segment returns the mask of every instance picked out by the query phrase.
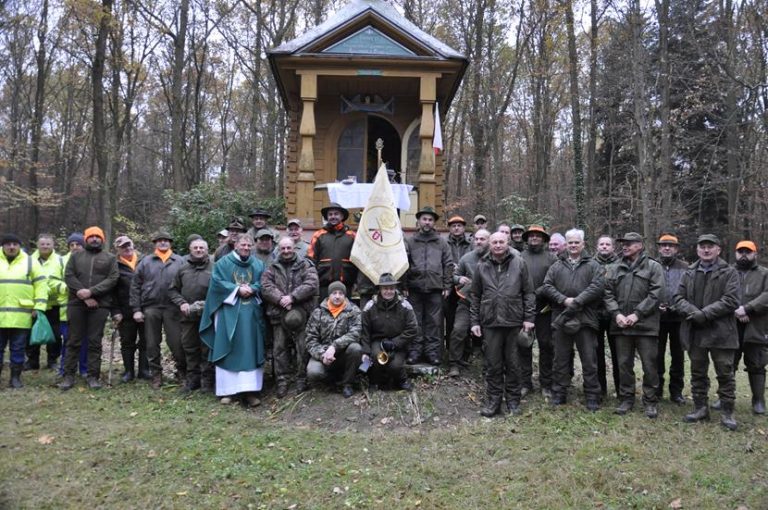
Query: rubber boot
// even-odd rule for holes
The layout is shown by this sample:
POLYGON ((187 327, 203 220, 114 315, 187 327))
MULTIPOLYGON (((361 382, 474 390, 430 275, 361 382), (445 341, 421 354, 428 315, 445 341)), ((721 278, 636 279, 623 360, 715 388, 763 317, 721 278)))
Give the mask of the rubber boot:
POLYGON ((686 415, 683 419, 683 421, 689 423, 693 423, 709 419, 709 408, 706 401, 694 401, 694 411, 686 415))
POLYGON ((134 356, 133 352, 129 352, 125 351, 122 354, 125 371, 121 378, 122 383, 127 383, 131 381, 135 378, 135 363, 134 356))
POLYGON ((727 429, 734 432, 737 428, 737 423, 734 417, 734 403, 732 402, 727 403, 723 402, 722 405, 722 409, 721 424, 727 429))
POLYGON ((486 405, 481 409, 480 414, 485 417, 492 417, 499 413, 501 405, 501 397, 489 397, 486 405))
POLYGON ((15 389, 19 389, 23 387, 21 380, 21 374, 23 370, 23 364, 11 364, 11 374, 9 386, 15 389))
POLYGON ((152 378, 149 368, 149 364, 147 356, 146 351, 139 349, 138 374, 138 378, 141 379, 148 380, 152 378))
POLYGON ((766 378, 765 374, 755 374, 749 373, 749 380, 752 393, 752 402, 753 414, 762 415, 766 413, 765 404, 765 384, 766 378))

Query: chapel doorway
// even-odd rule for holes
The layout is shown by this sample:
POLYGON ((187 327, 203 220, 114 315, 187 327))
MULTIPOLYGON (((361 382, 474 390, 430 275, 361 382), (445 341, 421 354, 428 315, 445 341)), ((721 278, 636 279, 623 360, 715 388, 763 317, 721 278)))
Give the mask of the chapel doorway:
POLYGON ((364 117, 353 121, 347 125, 339 137, 337 147, 337 165, 336 180, 340 181, 353 176, 358 182, 373 182, 377 169, 378 153, 375 142, 379 139, 383 140, 382 161, 386 163, 387 168, 395 170, 395 182, 400 182, 399 176, 401 169, 401 138, 394 126, 384 118, 376 115, 369 114, 364 117))

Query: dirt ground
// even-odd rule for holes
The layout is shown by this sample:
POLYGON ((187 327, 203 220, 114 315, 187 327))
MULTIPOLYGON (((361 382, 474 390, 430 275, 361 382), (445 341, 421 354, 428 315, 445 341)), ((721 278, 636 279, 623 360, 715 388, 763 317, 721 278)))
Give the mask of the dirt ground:
MULTIPOLYGON (((470 365, 458 378, 448 378, 445 364, 435 374, 410 376, 415 386, 414 391, 370 389, 366 379, 361 375, 355 385, 355 395, 345 400, 338 390, 321 385, 301 394, 296 394, 295 385, 291 384, 288 396, 282 399, 275 398, 275 386, 269 362, 265 365, 264 389, 261 393, 261 406, 247 411, 262 419, 289 426, 340 431, 358 431, 378 428, 384 430, 456 427, 484 419, 479 414, 484 395, 484 387, 479 349, 477 349, 470 365)), ((175 366, 167 350, 163 358, 165 386, 162 392, 177 392, 180 385, 175 379, 175 366)), ((118 340, 113 350, 112 377, 113 385, 118 385, 123 369, 118 340)), ((110 353, 109 336, 105 336, 102 380, 107 380, 107 369, 110 353)), ((523 401, 523 406, 531 404, 546 405, 539 391, 535 391, 523 401)), ((210 398, 212 406, 223 408, 212 396, 196 394, 188 398, 210 398)), ((538 390, 536 377, 538 352, 534 348, 534 384, 538 390)), ((133 384, 146 385, 148 381, 137 381, 133 384)), ((579 388, 578 373, 573 383, 579 388)))

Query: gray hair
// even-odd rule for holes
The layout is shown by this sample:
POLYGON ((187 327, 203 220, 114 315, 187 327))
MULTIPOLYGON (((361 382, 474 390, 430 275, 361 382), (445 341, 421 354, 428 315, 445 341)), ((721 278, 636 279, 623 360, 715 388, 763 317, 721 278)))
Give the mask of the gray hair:
POLYGON ((238 243, 242 240, 248 240, 251 244, 255 244, 255 240, 253 236, 249 233, 239 233, 236 239, 236 244, 238 243))
POLYGON ((565 238, 571 237, 575 237, 579 239, 579 241, 583 242, 585 238, 585 234, 584 230, 575 228, 572 228, 565 233, 565 238))
POLYGON ((565 242, 565 239, 562 234, 558 233, 553 233, 550 238, 550 241, 554 241, 565 242))

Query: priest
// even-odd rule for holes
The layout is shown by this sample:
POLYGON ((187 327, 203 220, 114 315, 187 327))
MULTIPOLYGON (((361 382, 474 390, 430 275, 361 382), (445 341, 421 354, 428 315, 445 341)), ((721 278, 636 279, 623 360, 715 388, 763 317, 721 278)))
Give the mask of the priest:
POLYGON ((260 405, 258 396, 263 384, 263 367, 265 359, 264 336, 265 328, 260 295, 260 281, 264 266, 262 262, 250 254, 255 240, 248 234, 242 234, 236 242, 235 249, 217 262, 212 275, 200 326, 201 339, 210 348, 209 361, 215 364, 216 395, 221 398, 221 404, 228 404, 238 397, 248 408, 260 405))

